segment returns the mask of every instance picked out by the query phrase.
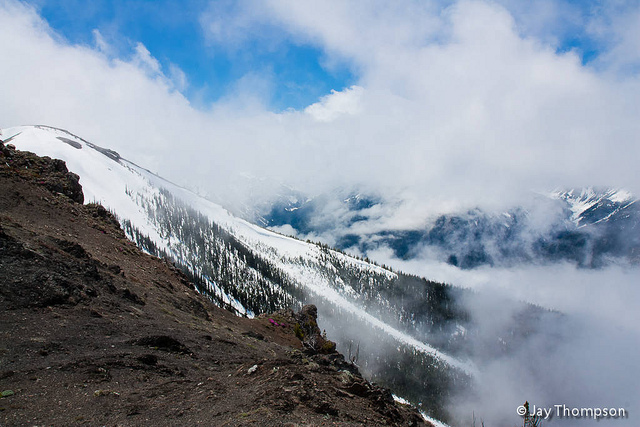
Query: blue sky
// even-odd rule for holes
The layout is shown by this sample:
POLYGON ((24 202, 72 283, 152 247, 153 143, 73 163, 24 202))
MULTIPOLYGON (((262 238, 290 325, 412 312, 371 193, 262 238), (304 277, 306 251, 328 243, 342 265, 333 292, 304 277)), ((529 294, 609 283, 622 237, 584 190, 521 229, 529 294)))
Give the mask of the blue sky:
MULTIPOLYGON (((216 40, 207 37, 203 22, 203 16, 214 14, 225 19, 224 14, 232 15, 239 9, 236 2, 195 0, 188 1, 168 0, 149 1, 139 0, 35 0, 31 2, 54 30, 72 43, 93 45, 95 41, 93 30, 98 30, 104 39, 116 50, 115 55, 122 57, 130 55, 136 43, 141 42, 159 62, 166 74, 172 64, 177 66, 186 74, 188 85, 181 90, 195 105, 205 106, 226 96, 235 89, 235 84, 245 76, 262 76, 257 95, 271 110, 301 109, 315 102, 333 89, 339 91, 358 82, 359 75, 351 62, 344 58, 334 59, 328 67, 327 55, 322 46, 307 39, 296 38, 276 24, 260 25, 250 29, 240 42, 216 40)), ((598 35, 589 32, 590 21, 604 8, 602 2, 569 0, 555 2, 541 1, 519 2, 503 1, 505 7, 510 9, 522 34, 532 35, 553 46, 559 52, 576 51, 585 65, 596 59, 606 44, 598 35)), ((624 10, 630 3, 621 1, 611 9, 624 10)), ((443 10, 454 2, 446 1, 437 3, 437 8, 443 10)))
POLYGON ((273 26, 266 40, 257 34, 242 42, 242 46, 207 41, 200 18, 217 4, 223 5, 214 12, 222 15, 234 7, 228 2, 161 0, 156 1, 128 0, 39 0, 31 2, 55 31, 73 43, 94 45, 93 29, 97 29, 109 44, 116 47, 118 56, 128 56, 137 42, 141 42, 162 65, 163 70, 168 70, 173 63, 186 73, 188 84, 183 93, 198 105, 207 105, 227 95, 236 82, 247 74, 260 75, 266 80, 260 97, 272 110, 279 111, 289 108, 299 109, 311 104, 332 90, 341 90, 357 81, 347 63, 333 64, 330 69, 322 65, 325 57, 321 49, 308 43, 298 43, 273 26), (274 47, 274 38, 278 39, 274 47))

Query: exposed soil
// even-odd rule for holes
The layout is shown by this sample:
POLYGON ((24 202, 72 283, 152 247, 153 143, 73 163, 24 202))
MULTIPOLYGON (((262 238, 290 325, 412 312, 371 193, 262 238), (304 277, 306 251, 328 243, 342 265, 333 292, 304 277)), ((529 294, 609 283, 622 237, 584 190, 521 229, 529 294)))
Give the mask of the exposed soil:
POLYGON ((214 425, 218 426, 375 425, 427 425, 414 409, 394 403, 389 391, 367 383, 319 332, 313 306, 306 306, 301 313, 285 311, 256 319, 242 319, 213 305, 199 293, 171 263, 143 254, 125 236, 114 217, 100 205, 82 205, 82 193, 76 176, 68 172, 63 162, 17 151, 0 144, 0 393, 0 425, 214 425))

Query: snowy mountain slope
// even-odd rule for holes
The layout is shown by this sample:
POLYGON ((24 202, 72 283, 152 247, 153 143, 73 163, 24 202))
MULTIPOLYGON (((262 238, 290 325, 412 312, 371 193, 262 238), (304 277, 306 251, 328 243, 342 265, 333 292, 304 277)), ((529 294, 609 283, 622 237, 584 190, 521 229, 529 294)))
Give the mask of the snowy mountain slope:
MULTIPOLYGON (((98 147, 66 131, 46 126, 27 126, 16 128, 5 129, 3 133, 18 149, 32 151, 37 154, 65 160, 69 169, 80 176, 86 202, 97 202, 114 211, 120 218, 128 220, 142 232, 148 235, 158 247, 170 252, 172 246, 167 238, 159 233, 148 212, 140 203, 161 195, 161 189, 166 189, 170 194, 208 217, 211 221, 224 228, 248 246, 264 248, 262 255, 279 262, 300 258, 316 261, 320 256, 322 251, 318 246, 270 231, 233 216, 225 209, 122 158, 115 152, 98 147), (77 143, 72 145, 69 141, 77 143)), ((393 272, 337 252, 332 252, 334 257, 358 267, 391 278, 398 277, 393 272)), ((303 272, 291 268, 291 273, 300 276, 303 272)))
POLYGON ((394 367, 386 370, 396 376, 405 376, 404 388, 396 391, 418 402, 429 399, 429 407, 437 411, 450 383, 464 383, 477 369, 461 350, 464 337, 458 332, 468 326, 468 317, 455 302, 458 291, 452 287, 401 274, 324 247, 304 242, 267 230, 235 217, 223 208, 140 167, 110 150, 99 147, 64 130, 45 126, 24 126, 2 130, 2 138, 19 149, 65 160, 69 169, 78 174, 85 193, 85 202, 99 202, 117 214, 128 235, 148 252, 173 259, 178 265, 187 270, 203 292, 220 304, 236 310, 240 314, 252 315, 311 302, 317 304, 328 333, 345 353, 350 343, 357 343, 360 348, 358 363, 378 381, 392 383, 382 365, 394 367), (421 366, 420 375, 416 375, 416 368, 421 366))

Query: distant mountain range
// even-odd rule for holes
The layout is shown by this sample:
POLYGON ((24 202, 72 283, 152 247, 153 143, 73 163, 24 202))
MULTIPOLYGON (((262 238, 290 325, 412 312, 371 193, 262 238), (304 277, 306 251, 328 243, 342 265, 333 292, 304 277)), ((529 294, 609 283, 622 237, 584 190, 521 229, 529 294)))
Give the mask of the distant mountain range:
POLYGON ((488 212, 478 208, 454 214, 442 214, 420 228, 380 230, 372 233, 357 224, 372 220, 372 207, 386 207, 382 197, 338 190, 332 193, 311 197, 292 191, 254 213, 252 219, 267 227, 282 229, 288 226, 300 238, 311 236, 330 236, 331 243, 340 249, 367 255, 372 251, 385 247, 391 248, 395 256, 404 260, 419 257, 426 250, 441 261, 467 270, 485 265, 498 266, 568 262, 584 268, 598 268, 614 263, 628 263, 637 264, 640 260, 640 205, 637 198, 623 190, 586 188, 582 189, 558 190, 546 195, 532 194, 530 206, 538 206, 534 218, 530 209, 518 205, 504 212, 488 212))

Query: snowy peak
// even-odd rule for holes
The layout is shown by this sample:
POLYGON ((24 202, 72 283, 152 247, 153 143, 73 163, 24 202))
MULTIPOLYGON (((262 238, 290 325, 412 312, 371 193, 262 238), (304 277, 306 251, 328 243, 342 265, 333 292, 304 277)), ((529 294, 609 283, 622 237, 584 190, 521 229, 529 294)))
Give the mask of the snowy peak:
POLYGON ((81 150, 86 147, 90 148, 102 154, 115 161, 119 161, 121 157, 118 153, 112 150, 104 148, 89 142, 82 138, 68 131, 63 129, 45 125, 33 125, 31 126, 23 126, 5 129, 1 134, 6 138, 4 143, 10 143, 13 138, 23 134, 30 138, 40 139, 44 138, 48 141, 51 136, 53 136, 62 143, 66 144, 75 149, 81 150))
POLYGON ((599 190, 592 187, 581 189, 573 189, 565 191, 557 190, 552 193, 551 197, 565 202, 572 213, 571 220, 579 227, 606 221, 632 205, 637 201, 632 194, 625 190, 621 189, 607 189, 599 190))

